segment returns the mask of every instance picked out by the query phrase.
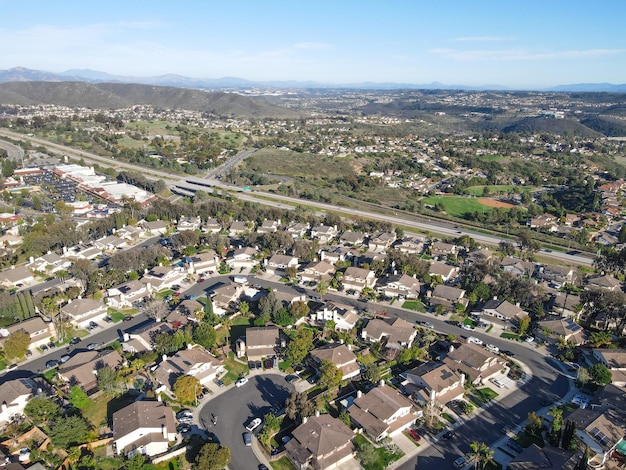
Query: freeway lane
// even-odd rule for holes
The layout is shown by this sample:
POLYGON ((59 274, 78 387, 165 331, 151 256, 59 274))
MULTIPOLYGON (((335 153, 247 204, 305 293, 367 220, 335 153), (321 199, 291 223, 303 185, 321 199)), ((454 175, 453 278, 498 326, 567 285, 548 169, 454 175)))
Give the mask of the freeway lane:
MULTIPOLYGON (((274 200, 281 200, 290 204, 303 204, 329 211, 347 212, 356 216, 383 221, 441 235, 457 237, 466 233, 479 242, 496 246, 502 241, 511 241, 506 238, 460 229, 449 223, 416 216, 410 218, 380 214, 363 210, 347 208, 337 205, 327 204, 280 195, 273 193, 264 193, 256 191, 252 194, 248 192, 241 192, 241 188, 227 185, 216 179, 197 177, 190 178, 183 175, 177 175, 132 164, 97 155, 57 144, 41 139, 5 130, 0 128, 0 136, 5 136, 13 139, 33 142, 51 149, 53 153, 73 155, 91 160, 107 166, 132 170, 142 173, 147 177, 157 177, 172 185, 183 183, 188 179, 203 181, 210 186, 222 189, 235 191, 232 195, 240 199, 274 207, 287 208, 274 200)), ((573 264, 590 266, 594 263, 592 258, 553 251, 542 250, 541 255, 546 258, 550 258, 573 264)), ((245 150, 238 153, 233 159, 233 165, 228 162, 213 171, 208 174, 217 174, 222 172, 251 155, 252 150, 245 150)))

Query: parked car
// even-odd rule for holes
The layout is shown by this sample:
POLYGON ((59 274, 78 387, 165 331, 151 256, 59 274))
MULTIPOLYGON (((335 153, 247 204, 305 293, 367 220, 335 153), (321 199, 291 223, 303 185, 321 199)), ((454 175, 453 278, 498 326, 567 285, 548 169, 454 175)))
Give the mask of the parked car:
POLYGON ((218 387, 224 387, 225 385, 223 381, 219 379, 215 379, 214 381, 218 387))
POLYGON ((466 466, 468 462, 466 458, 462 456, 461 456, 454 461, 454 466, 457 468, 462 468, 466 466))
POLYGON ((40 348, 42 352, 46 352, 50 349, 45 345, 41 345, 40 348))
POLYGON ((299 378, 295 375, 287 375, 285 378, 286 381, 291 384, 295 383, 299 378))
POLYGON ((53 342, 49 342, 47 346, 51 349, 55 349, 56 348, 56 344, 53 342))
POLYGON ((132 316, 125 316, 123 319, 123 321, 128 322, 128 321, 132 321, 132 316))
POLYGON ((497 346, 488 343, 488 344, 485 345, 485 348, 495 353, 497 353, 499 352, 499 348, 497 346))
POLYGON ((70 341, 69 343, 72 345, 75 345, 81 342, 81 338, 77 337, 73 337, 70 341))
POLYGON ((417 431, 418 430, 412 429, 409 430, 409 435, 416 441, 420 441, 421 439, 421 437, 417 431))
POLYGON ((461 328, 465 330, 471 331, 475 329, 472 325, 464 324, 463 325, 462 323, 461 328))
POLYGON ((247 431, 251 432, 262 424, 262 419, 257 417, 258 418, 254 418, 246 427, 247 431))
POLYGON ((248 383, 248 378, 246 377, 240 377, 235 383, 236 387, 240 387, 248 383))
POLYGON ((87 345, 87 349, 90 350, 94 350, 101 346, 100 345, 99 343, 91 343, 87 345))
POLYGON ((476 344, 481 345, 483 344, 483 341, 475 337, 471 336, 467 338, 467 342, 476 344))
POLYGON ((14 363, 10 365, 5 369, 6 372, 10 372, 14 371, 18 369, 18 364, 14 363))
POLYGON ((48 360, 45 365, 46 369, 54 368, 59 366, 59 361, 57 360, 48 360))
POLYGON ((177 432, 183 434, 187 433, 191 430, 191 426, 190 426, 187 424, 182 424, 177 427, 177 432))
POLYGON ((252 446, 252 438, 250 433, 248 432, 247 432, 243 434, 243 436, 244 444, 247 446, 252 446))
POLYGON ((94 322, 95 321, 90 321, 89 324, 92 328, 97 328, 99 327, 98 323, 94 322))
POLYGON ((61 363, 65 363, 69 361, 71 358, 71 356, 66 354, 66 355, 61 356, 60 361, 61 363))
POLYGON ((454 435, 456 433, 452 430, 449 430, 442 434, 442 439, 447 440, 451 439, 454 435))

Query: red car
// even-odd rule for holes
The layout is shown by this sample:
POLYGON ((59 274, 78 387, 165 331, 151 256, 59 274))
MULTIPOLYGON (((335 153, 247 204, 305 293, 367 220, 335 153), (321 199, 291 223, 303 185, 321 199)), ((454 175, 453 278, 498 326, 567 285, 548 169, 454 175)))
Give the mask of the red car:
POLYGON ((410 436, 416 441, 420 441, 421 439, 421 437, 415 429, 410 429, 409 432, 410 436))
POLYGON ((199 278, 197 282, 200 283, 204 282, 206 280, 203 278, 199 278))

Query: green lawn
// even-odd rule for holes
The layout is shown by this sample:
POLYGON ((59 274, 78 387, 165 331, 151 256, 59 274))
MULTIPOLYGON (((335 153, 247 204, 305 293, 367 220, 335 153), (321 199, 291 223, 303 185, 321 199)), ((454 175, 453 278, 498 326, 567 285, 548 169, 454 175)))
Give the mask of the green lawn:
POLYGON ((122 321, 125 316, 131 316, 138 313, 138 309, 134 308, 120 310, 112 308, 108 308, 108 315, 112 320, 114 322, 118 322, 122 321))
POLYGON ((249 369, 247 364, 243 364, 239 362, 234 359, 234 353, 230 352, 228 357, 223 360, 225 368, 228 372, 222 379, 225 385, 229 385, 236 381, 242 374, 249 374, 249 369))
POLYGON ((474 198, 458 196, 430 196, 422 199, 425 204, 432 206, 434 206, 439 203, 443 204, 445 212, 450 216, 459 217, 463 217, 466 213, 483 212, 489 212, 492 208, 479 203, 478 199, 474 198))
POLYGON ((134 401, 134 397, 130 397, 126 395, 115 397, 108 395, 102 394, 90 400, 89 404, 82 410, 81 410, 84 417, 96 428, 107 424, 107 418, 111 417, 113 413, 132 403, 134 401))
POLYGON ((422 302, 418 300, 416 301, 405 301, 403 305, 402 304, 402 308, 408 309, 420 312, 426 312, 426 308, 422 302))
MULTIPOLYGON (((383 447, 375 447, 376 451, 378 455, 378 459, 374 462, 368 465, 362 465, 365 470, 383 470, 388 467, 390 463, 395 461, 402 457, 403 453, 397 454, 393 454, 389 452, 383 447)), ((362 435, 357 434, 354 439, 354 442, 357 448, 357 449, 367 444, 373 445, 362 435)))
POLYGON ((502 333, 500 336, 501 338, 514 340, 519 341, 521 341, 521 339, 519 335, 512 333, 502 333))
POLYGON ((486 403, 491 400, 497 397, 498 395, 499 394, 490 388, 486 387, 485 388, 479 389, 475 389, 473 392, 476 397, 484 403, 486 403))
POLYGON ((270 462, 272 469, 277 470, 296 470, 296 468, 287 457, 281 457, 281 458, 275 461, 270 462))
POLYGON ((456 421, 453 417, 446 413, 442 413, 441 416, 442 417, 452 424, 456 423, 456 421))
POLYGON ((483 191, 486 186, 489 191, 489 195, 496 195, 499 193, 505 193, 512 190, 516 187, 512 185, 485 185, 487 186, 480 185, 472 186, 465 189, 465 194, 480 197, 483 195, 483 191))

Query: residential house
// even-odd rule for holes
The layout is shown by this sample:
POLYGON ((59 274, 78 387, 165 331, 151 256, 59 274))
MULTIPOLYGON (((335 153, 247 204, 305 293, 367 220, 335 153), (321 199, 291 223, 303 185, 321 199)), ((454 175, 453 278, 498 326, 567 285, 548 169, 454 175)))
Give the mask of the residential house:
POLYGON ((386 385, 381 381, 380 385, 372 389, 364 395, 361 391, 357 391, 357 397, 348 409, 352 421, 363 430, 377 442, 387 437, 392 437, 413 425, 417 418, 417 412, 414 408, 412 402, 395 389, 386 385))
POLYGON ((151 324, 139 330, 135 330, 132 334, 124 333, 122 347, 123 351, 134 354, 153 350, 154 340, 157 335, 163 333, 170 334, 174 332, 174 329, 167 323, 160 322, 155 324, 151 324))
POLYGON ((343 285, 346 290, 352 289, 360 292, 365 288, 373 289, 377 279, 374 272, 368 269, 364 269, 355 267, 348 267, 344 273, 342 281, 343 285))
POLYGON ((422 254, 426 245, 428 241, 427 237, 415 236, 406 236, 394 243, 394 248, 404 253, 413 254, 422 254))
POLYGON ((107 315, 107 306, 102 302, 87 298, 78 298, 70 301, 59 310, 65 318, 69 318, 72 323, 80 328, 84 329, 88 327, 91 322, 97 322, 103 320, 107 315))
POLYGON ((16 332, 21 330, 25 332, 29 335, 30 339, 29 349, 33 351, 38 347, 48 343, 57 334, 53 323, 44 321, 40 316, 33 317, 0 329, 0 334, 4 339, 16 332))
POLYGON ((218 286, 210 294, 211 299, 213 306, 213 310, 216 315, 221 316, 230 311, 236 308, 243 293, 245 288, 241 284, 233 283, 231 283, 218 286))
POLYGON ((177 231, 195 231, 200 229, 202 224, 200 216, 193 217, 189 217, 181 216, 177 224, 177 231))
POLYGON ((597 289, 601 289, 610 291, 617 292, 622 290, 622 283, 614 277, 610 275, 595 275, 597 276, 592 276, 586 279, 586 288, 597 289))
POLYGON ((402 384, 407 392, 409 392, 416 401, 423 406, 435 401, 442 405, 454 400, 462 398, 464 391, 465 376, 457 373, 444 364, 438 363, 428 362, 405 372, 406 379, 402 384))
POLYGON ((501 371, 505 370, 505 364, 500 358, 491 352, 480 346, 472 343, 462 343, 459 347, 449 352, 443 362, 452 370, 465 374, 466 380, 475 385, 484 383, 490 379, 501 375, 506 376, 506 374, 501 371))
POLYGON ((34 276, 31 270, 26 265, 18 266, 12 265, 10 268, 0 272, 0 286, 10 289, 24 286, 35 282, 34 276))
POLYGON ((353 260, 353 265, 360 268, 369 269, 376 263, 384 263, 387 257, 387 253, 382 252, 367 251, 363 253, 356 253, 353 260))
POLYGON ((323 362, 327 361, 333 364, 342 374, 342 380, 348 380, 360 374, 360 366, 357 362, 356 355, 352 352, 351 347, 344 344, 335 343, 331 343, 316 349, 310 352, 311 359, 310 363, 312 367, 319 371, 323 362))
POLYGON ((94 350, 76 352, 66 363, 62 364, 58 370, 58 376, 64 381, 68 383, 79 385, 88 395, 97 392, 97 371, 105 367, 109 367, 116 370, 124 365, 125 359, 115 350, 107 349, 102 351, 94 350))
POLYGON ((536 217, 532 217, 528 223, 530 228, 535 228, 542 229, 550 231, 557 231, 557 226, 558 218, 551 214, 547 214, 540 215, 536 217))
POLYGON ((292 222, 287 228, 287 231, 294 239, 301 238, 307 233, 310 227, 311 226, 307 223, 292 222))
POLYGON ((381 232, 371 236, 368 241, 368 250, 375 252, 385 252, 389 248, 390 248, 397 238, 395 232, 381 232))
POLYGON ((195 345, 179 351, 170 357, 164 357, 155 372, 156 381, 161 385, 156 389, 157 393, 163 391, 172 394, 174 384, 179 377, 184 375, 188 375, 196 378, 201 385, 205 385, 217 378, 225 369, 222 361, 212 355, 201 346, 195 345))
POLYGON ((458 267, 453 266, 448 264, 437 262, 432 262, 429 267, 429 271, 430 276, 440 276, 443 282, 446 283, 454 278, 459 271, 458 267))
POLYGON ((309 322, 322 326, 328 321, 332 320, 335 324, 335 329, 339 331, 346 331, 351 330, 355 327, 359 317, 352 306, 342 304, 333 302, 327 302, 309 313, 309 322))
POLYGON ((323 247, 319 252, 321 260, 329 263, 334 265, 338 262, 341 262, 353 259, 356 255, 356 250, 348 247, 338 246, 340 247, 331 247, 323 247))
POLYGON ((501 260, 500 264, 500 268, 504 271, 509 272, 519 277, 522 276, 530 277, 534 274, 536 267, 535 263, 530 262, 522 260, 518 258, 510 257, 506 257, 501 260))
POLYGON ((168 223, 164 221, 160 220, 148 222, 149 221, 142 220, 137 224, 142 228, 149 234, 154 236, 155 235, 162 235, 166 233, 168 229, 168 223))
POLYGON ((232 236, 239 236, 249 232, 250 230, 248 224, 242 221, 233 221, 230 226, 229 229, 229 235, 232 236))
POLYGON ((226 260, 226 264, 233 270, 242 269, 251 269, 258 264, 256 257, 258 253, 258 250, 252 247, 246 247, 237 249, 230 253, 226 260))
POLYGON ((181 269, 174 268, 169 266, 156 266, 142 277, 141 282, 151 287, 149 288, 157 291, 170 288, 174 285, 179 284, 185 279, 186 273, 181 269))
POLYGON ((522 452, 509 461, 506 466, 507 470, 531 470, 535 469, 550 470, 578 470, 580 458, 576 452, 561 449, 547 445, 542 448, 534 443, 529 447, 525 448, 522 452))
POLYGON ((0 406, 0 425, 3 426, 12 421, 13 416, 22 416, 24 413, 24 409, 30 399, 34 396, 38 394, 38 386, 34 381, 28 378, 17 378, 19 379, 8 380, 0 383, 0 396, 2 399, 0 406))
POLYGON ((335 267, 331 264, 325 261, 316 261, 307 264, 299 274, 300 279, 305 282, 313 282, 328 281, 335 275, 335 267))
POLYGON ((438 241, 432 242, 429 248, 430 250, 431 256, 436 257, 446 257, 450 255, 456 255, 458 251, 458 247, 456 245, 444 242, 438 241))
POLYGON ((588 462, 588 468, 607 468, 603 466, 611 456, 614 450, 619 447, 622 451, 626 450, 626 424, 624 418, 623 410, 616 410, 611 408, 603 410, 585 408, 581 408, 574 411, 566 418, 576 424, 576 433, 584 445, 590 449, 592 457, 588 462))
POLYGON ((370 319, 362 330, 361 335, 364 340, 371 342, 380 342, 386 340, 386 348, 399 349, 410 348, 416 336, 417 332, 412 324, 400 318, 390 319, 370 319))
POLYGON ((212 218, 208 218, 206 222, 206 223, 203 224, 201 228, 202 232, 207 233, 213 233, 211 234, 219 233, 222 229, 222 227, 220 223, 216 219, 212 218))
POLYGON ((581 300, 579 295, 560 292, 557 292, 552 295, 549 302, 549 306, 552 313, 574 318, 578 318, 582 312, 582 307, 581 300))
POLYGON ((494 253, 493 251, 486 248, 480 248, 467 253, 466 262, 470 263, 481 262, 487 262, 493 259, 494 253))
POLYGON ((280 228, 281 222, 280 220, 264 220, 261 225, 257 228, 257 233, 274 233, 280 228))
POLYGON ((296 302, 306 302, 308 298, 307 294, 303 292, 285 291, 279 289, 272 291, 277 300, 279 300, 285 304, 290 305, 296 302))
POLYGON ((110 235, 97 240, 94 242, 94 246, 102 251, 111 251, 124 248, 128 246, 128 240, 119 237, 115 235, 110 235))
POLYGON ((78 244, 68 249, 64 249, 63 256, 69 258, 74 258, 92 260, 96 259, 98 256, 102 255, 102 249, 92 244, 78 244))
POLYGON ((262 327, 251 327, 247 328, 245 337, 239 338, 236 342, 236 347, 237 357, 247 356, 248 360, 259 360, 263 358, 276 356, 278 352, 286 347, 286 341, 279 328, 275 326, 266 326, 262 327))
POLYGON ((539 272, 541 273, 541 278, 545 281, 551 282, 557 285, 561 285, 565 283, 572 283, 575 278, 575 271, 573 268, 564 266, 547 264, 539 268, 539 272))
POLYGON ((142 228, 129 225, 127 225, 117 230, 113 233, 118 237, 122 239, 131 241, 137 239, 142 236, 145 232, 142 228))
POLYGON ((133 304, 142 300, 150 295, 151 291, 151 286, 137 280, 132 280, 112 288, 107 289, 107 305, 114 308, 132 307, 133 304))
POLYGON ((495 297, 487 301, 482 308, 482 313, 492 316, 505 321, 513 321, 518 320, 524 316, 529 315, 517 305, 514 305, 505 300, 500 300, 495 297))
POLYGON ((202 275, 206 273, 216 272, 219 268, 220 260, 217 254, 214 250, 208 250, 208 251, 184 258, 184 262, 188 273, 202 275))
POLYGON ((310 234, 311 238, 318 239, 322 243, 327 243, 338 235, 338 231, 336 226, 317 225, 313 227, 310 234))
POLYGON ((113 435, 116 454, 130 457, 136 453, 140 453, 150 457, 164 453, 168 450, 170 442, 176 441, 176 422, 173 410, 159 401, 137 401, 113 413, 113 435))
POLYGON ((593 357, 608 368, 612 374, 612 384, 624 387, 626 386, 626 349, 593 349, 593 357))
POLYGON ((293 438, 284 446, 288 458, 297 470, 314 469, 341 469, 353 460, 356 453, 356 448, 352 442, 353 434, 352 430, 338 419, 326 414, 321 415, 317 414, 315 416, 304 418, 302 422, 292 433, 293 438))
POLYGON ((377 291, 381 294, 390 297, 396 298, 400 297, 410 299, 414 299, 418 298, 421 292, 422 285, 416 278, 403 274, 398 274, 389 276, 383 280, 379 280, 377 284, 377 291))
POLYGON ((546 318, 537 322, 534 331, 534 336, 550 344, 557 345, 561 341, 571 342, 577 345, 581 345, 586 342, 587 336, 584 329, 571 318, 567 317, 561 317, 557 318, 546 318))
POLYGON ((441 305, 450 310, 454 310, 457 304, 461 304, 465 309, 469 302, 467 298, 464 297, 466 292, 465 290, 450 286, 440 284, 436 286, 431 295, 430 300, 430 304, 433 306, 441 305))
POLYGON ((291 268, 297 269, 298 265, 298 258, 292 256, 275 254, 267 261, 266 269, 268 273, 281 276, 285 274, 286 269, 291 268))
POLYGON ((346 246, 350 246, 355 247, 361 246, 364 242, 365 238, 365 234, 362 232, 346 231, 341 234, 339 238, 340 243, 346 246))
POLYGON ((31 270, 49 274, 57 272, 61 270, 66 270, 71 267, 72 263, 71 261, 55 253, 49 251, 47 254, 36 258, 31 257, 28 266, 31 270))

